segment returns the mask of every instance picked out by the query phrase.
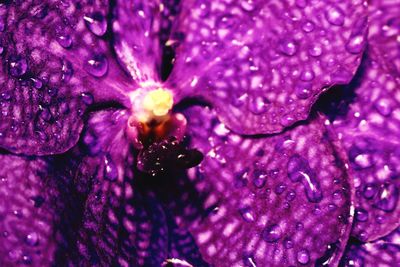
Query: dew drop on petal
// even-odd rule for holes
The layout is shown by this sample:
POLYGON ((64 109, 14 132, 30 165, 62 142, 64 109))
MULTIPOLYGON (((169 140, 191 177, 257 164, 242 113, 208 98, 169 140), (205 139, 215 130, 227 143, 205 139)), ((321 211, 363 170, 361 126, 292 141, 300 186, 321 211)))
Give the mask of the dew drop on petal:
POLYGON ((275 224, 274 224, 266 227, 263 231, 263 239, 266 241, 271 243, 276 241, 280 239, 282 236, 282 230, 279 225, 275 224))
POLYGON ((298 47, 297 43, 294 40, 290 39, 285 39, 280 41, 279 48, 282 53, 289 56, 293 56, 297 51, 298 47))
POLYGON ((386 212, 390 212, 394 210, 397 207, 399 199, 399 190, 395 184, 391 184, 387 183, 389 184, 384 184, 380 187, 377 200, 374 204, 375 207, 386 212))
POLYGON ((304 249, 302 250, 300 250, 297 254, 297 260, 300 264, 304 264, 304 265, 308 263, 310 259, 310 256, 308 251, 304 249))
POLYGON ((94 99, 92 95, 92 94, 85 92, 84 92, 80 94, 80 96, 84 104, 85 103, 87 105, 91 105, 94 101, 94 99))
POLYGON ((368 199, 372 199, 377 194, 378 190, 377 186, 374 184, 366 184, 364 188, 363 193, 364 198, 368 199))
POLYGON ((24 75, 27 72, 28 66, 27 62, 25 58, 21 56, 11 56, 9 60, 9 66, 10 74, 15 77, 19 77, 24 75))
POLYGON ((34 232, 33 232, 31 233, 30 233, 26 236, 25 240, 28 245, 33 246, 37 245, 39 238, 38 239, 38 234, 34 232))
POLYGON ((239 209, 239 212, 242 218, 245 222, 254 222, 255 220, 255 218, 252 211, 251 207, 247 206, 243 207, 244 208, 239 209))
POLYGON ((62 78, 61 76, 62 81, 67 82, 70 80, 73 74, 73 68, 71 62, 70 62, 67 60, 63 60, 62 69, 62 78))
POLYGON ((312 84, 308 82, 300 82, 295 85, 295 92, 296 96, 300 99, 306 99, 310 97, 312 93, 312 84))
POLYGON ((293 242, 290 238, 286 238, 283 242, 284 246, 286 249, 290 249, 294 247, 294 243, 293 242))
POLYGON ((345 16, 343 11, 339 7, 333 6, 326 11, 325 16, 328 22, 333 25, 337 26, 341 26, 344 24, 345 16))
POLYGON ((355 211, 355 217, 357 221, 364 222, 368 220, 368 212, 365 210, 361 208, 357 208, 355 211))
POLYGON ((102 36, 106 33, 107 29, 107 21, 105 17, 99 12, 95 12, 91 14, 89 14, 84 16, 85 23, 89 30, 94 34, 101 37, 102 36))
POLYGON ((300 79, 304 81, 312 81, 315 77, 315 75, 313 71, 311 70, 304 70, 301 74, 300 79))
POLYGON ((64 48, 70 48, 72 45, 72 39, 70 35, 68 34, 63 34, 59 33, 61 34, 57 34, 56 39, 59 44, 64 48))
POLYGON ((302 28, 304 32, 308 33, 313 31, 315 27, 315 24, 311 21, 307 21, 303 23, 302 28))
POLYGON ((275 188, 275 190, 274 190, 276 194, 280 195, 281 194, 285 191, 286 187, 286 185, 284 184, 278 184, 275 188))
POLYGON ((253 185, 257 188, 261 188, 265 186, 267 178, 267 174, 266 172, 262 170, 256 169, 253 173, 253 185))
POLYGON ((118 170, 116 165, 109 154, 104 157, 104 174, 105 178, 111 181, 115 181, 118 177, 118 170))
POLYGON ((41 89, 43 87, 43 83, 40 78, 31 78, 32 83, 33 87, 35 87, 37 89, 41 89))
POLYGON ((268 102, 264 97, 260 96, 256 96, 256 97, 251 98, 249 104, 249 109, 253 114, 258 115, 262 114, 266 112, 268 108, 268 102))
POLYGON ((108 69, 108 61, 105 55, 101 54, 97 54, 85 61, 84 67, 87 72, 95 77, 101 77, 105 75, 107 73, 108 69))
POLYGON ((318 44, 314 44, 316 45, 311 46, 308 51, 309 54, 314 57, 318 57, 322 55, 322 47, 318 44))
POLYGON ((345 46, 347 51, 353 54, 357 54, 361 53, 366 45, 366 37, 362 34, 356 34, 358 35, 351 36, 345 46))
POLYGON ((392 113, 393 109, 393 108, 392 104, 390 100, 385 98, 383 98, 376 101, 375 106, 376 110, 382 115, 384 116, 388 116, 392 113))

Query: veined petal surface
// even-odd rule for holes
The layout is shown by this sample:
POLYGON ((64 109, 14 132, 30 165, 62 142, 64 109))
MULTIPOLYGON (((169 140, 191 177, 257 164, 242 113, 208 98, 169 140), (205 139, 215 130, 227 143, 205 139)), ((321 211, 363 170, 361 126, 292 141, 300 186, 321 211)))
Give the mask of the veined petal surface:
POLYGON ((203 197, 203 212, 197 218, 192 216, 181 216, 178 221, 187 226, 194 237, 202 255, 207 262, 215 266, 311 266, 328 263, 333 266, 338 263, 347 241, 352 221, 352 187, 349 181, 342 152, 336 148, 337 141, 330 139, 331 134, 325 127, 323 118, 318 117, 306 124, 298 126, 279 135, 273 136, 242 137, 229 130, 218 119, 217 115, 207 108, 195 107, 186 111, 191 145, 202 151, 206 157, 198 167, 189 170, 188 174, 199 195, 203 197))
POLYGON ((33 155, 45 155, 65 152, 76 143, 82 128, 81 118, 88 106, 101 102, 120 100, 123 104, 122 94, 126 90, 134 88, 129 76, 125 74, 113 58, 107 39, 109 28, 107 17, 109 10, 108 2, 104 1, 10 1, 0 4, 1 34, 0 101, 1 114, 0 121, 0 146, 12 152, 33 155))
POLYGON ((313 104, 324 89, 337 84, 345 84, 350 81, 358 66, 366 43, 367 27, 367 5, 365 1, 267 1, 257 0, 235 1, 223 0, 213 1, 183 0, 182 10, 177 20, 170 42, 176 49, 176 57, 172 73, 167 83, 171 88, 175 88, 179 99, 186 97, 202 97, 215 108, 221 121, 238 134, 253 134, 276 133, 300 120, 306 119, 313 104))

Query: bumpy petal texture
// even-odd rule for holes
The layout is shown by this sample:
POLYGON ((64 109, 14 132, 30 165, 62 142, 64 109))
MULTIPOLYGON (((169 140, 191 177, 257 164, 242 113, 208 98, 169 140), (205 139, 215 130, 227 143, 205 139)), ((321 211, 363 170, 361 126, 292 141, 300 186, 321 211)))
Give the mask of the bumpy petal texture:
POLYGON ((0 5, 0 28, 1 32, 0 43, 1 64, 0 71, 0 146, 15 153, 43 155, 63 152, 74 145, 77 141, 83 125, 81 118, 88 106, 98 103, 118 100, 125 89, 132 89, 129 76, 123 72, 113 58, 107 39, 109 35, 108 20, 109 4, 105 1, 8 1, 0 5))
POLYGON ((117 0, 115 3, 115 18, 113 22, 114 46, 117 55, 122 64, 132 77, 137 81, 141 82, 156 81, 160 81, 161 53, 159 36, 161 24, 161 12, 163 7, 158 0, 117 0))
MULTIPOLYGON (((374 1, 379 6, 371 6, 371 33, 369 37, 369 47, 362 64, 354 80, 350 85, 337 90, 339 98, 329 106, 325 105, 325 109, 331 117, 334 126, 347 151, 354 174, 356 190, 356 214, 353 235, 363 241, 369 241, 377 239, 388 234, 399 226, 400 208, 399 200, 400 180, 400 96, 399 92, 400 82, 400 75, 397 63, 400 46, 396 39, 400 36, 398 31, 394 33, 392 22, 398 19, 400 4, 392 1, 374 1)), ((325 97, 332 99, 329 94, 325 97)), ((326 102, 322 101, 322 106, 326 102)))
POLYGON ((237 133, 246 134, 274 133, 308 117, 311 106, 323 90, 336 84, 346 84, 350 81, 358 66, 366 43, 367 25, 367 5, 365 1, 264 1, 260 0, 244 1, 209 1, 183 0, 182 11, 177 20, 170 42, 177 47, 174 68, 168 82, 169 86, 176 89, 179 99, 189 96, 202 97, 216 109, 220 120, 237 133))
POLYGON ((390 234, 375 241, 362 244, 351 244, 348 246, 348 250, 342 259, 341 266, 364 267, 373 267, 377 266, 381 267, 385 267, 400 266, 400 228, 397 228, 390 234))
MULTIPOLYGON (((240 136, 229 130, 218 119, 216 113, 207 108, 194 107, 184 112, 188 120, 188 130, 191 137, 190 144, 200 150, 206 155, 204 161, 197 167, 190 170, 188 174, 199 198, 203 199, 197 217, 193 207, 186 205, 186 215, 177 216, 177 221, 188 228, 194 237, 202 255, 207 262, 215 266, 310 266, 326 264, 337 264, 344 249, 350 232, 352 220, 351 209, 353 193, 347 174, 343 153, 336 147, 337 141, 330 139, 331 133, 325 127, 323 118, 317 117, 307 124, 300 125, 277 136, 261 136, 252 138, 240 136)), ((190 199, 190 190, 186 199, 190 199)))
POLYGON ((6 155, 2 154, 0 158, 0 230, 1 234, 0 239, 0 266, 15 266, 19 265, 50 266, 54 261, 54 257, 56 250, 55 228, 54 223, 60 219, 53 201, 58 194, 53 181, 55 177, 51 170, 52 168, 45 160, 6 155))

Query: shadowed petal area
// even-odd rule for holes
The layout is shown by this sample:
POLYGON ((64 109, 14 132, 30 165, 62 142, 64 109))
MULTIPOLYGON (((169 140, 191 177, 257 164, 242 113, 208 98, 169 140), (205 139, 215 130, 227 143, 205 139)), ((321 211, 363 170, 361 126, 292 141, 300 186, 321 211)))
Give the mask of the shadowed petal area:
POLYGON ((135 81, 141 82, 154 81, 160 81, 160 71, 161 55, 159 39, 160 23, 160 14, 162 7, 159 1, 151 0, 117 0, 115 4, 115 18, 113 22, 114 46, 118 57, 122 64, 135 81))
MULTIPOLYGON (((326 95, 320 105, 331 118, 336 129, 347 151, 354 174, 356 190, 356 215, 352 235, 363 241, 369 241, 377 239, 388 234, 399 226, 400 203, 400 144, 398 136, 400 135, 400 119, 399 70, 396 64, 398 59, 394 51, 399 51, 400 47, 397 40, 399 33, 389 36, 389 22, 398 18, 398 13, 391 10, 400 10, 400 5, 397 3, 397 9, 391 4, 387 6, 371 7, 372 19, 370 41, 367 53, 355 78, 349 86, 338 88, 338 99, 332 102, 332 97, 335 98, 335 93, 326 95)), ((381 1, 387 3, 393 1, 381 1)))
POLYGON ((184 212, 185 216, 176 217, 179 223, 189 228, 205 260, 214 266, 312 266, 325 263, 334 266, 339 260, 348 238, 352 221, 351 211, 352 193, 341 151, 337 149, 335 140, 330 139, 330 133, 325 127, 323 118, 318 117, 306 125, 300 125, 277 136, 242 137, 228 130, 218 119, 215 113, 204 107, 195 107, 184 111, 188 121, 188 134, 191 138, 190 144, 203 152, 206 159, 197 167, 189 170, 188 174, 199 196, 204 196, 201 218, 194 219, 188 205, 184 212))
POLYGON ((129 86, 130 78, 119 67, 113 58, 107 40, 109 34, 107 17, 109 5, 104 1, 31 1, 9 1, 5 4, 0 4, 0 17, 4 26, 0 39, 1 62, 0 71, 0 146, 12 152, 34 155, 44 155, 64 152, 76 143, 82 128, 81 118, 87 107, 101 102, 121 100, 121 96, 124 90, 133 88, 129 86))
POLYGON ((390 234, 375 241, 362 244, 358 243, 353 244, 349 244, 346 252, 343 258, 340 266, 362 267, 363 266, 380 266, 385 267, 398 266, 400 263, 400 230, 398 227, 390 234))
POLYGON ((300 120, 308 118, 310 107, 324 89, 337 84, 346 84, 350 81, 360 62, 361 55, 365 45, 367 29, 366 4, 362 1, 297 1, 293 0, 279 1, 211 1, 183 0, 182 11, 178 18, 170 43, 177 47, 174 68, 168 81, 169 87, 175 88, 179 99, 197 96, 205 99, 217 110, 219 119, 238 134, 250 134, 276 133, 300 120))
POLYGON ((48 163, 44 160, 36 159, 30 159, 22 157, 6 155, 0 155, 0 240, 0 266, 7 266, 27 265, 34 266, 50 266, 54 262, 56 247, 55 225, 59 218, 53 202, 53 197, 58 196, 57 192, 52 185, 55 183, 50 180, 55 178, 48 163))
POLYGON ((159 266, 167 258, 168 246, 168 231, 164 212, 154 195, 149 192, 139 192, 134 185, 134 154, 125 136, 125 128, 128 117, 125 111, 117 110, 109 110, 95 113, 90 118, 84 132, 79 157, 83 159, 78 163, 79 169, 75 177, 83 194, 87 190, 88 195, 84 209, 83 222, 79 234, 77 246, 83 260, 75 263, 105 266, 159 266))

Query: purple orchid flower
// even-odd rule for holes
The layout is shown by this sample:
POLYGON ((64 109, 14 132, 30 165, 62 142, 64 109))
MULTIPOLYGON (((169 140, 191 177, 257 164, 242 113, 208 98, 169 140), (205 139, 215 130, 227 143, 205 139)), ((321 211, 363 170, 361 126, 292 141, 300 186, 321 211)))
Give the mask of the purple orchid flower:
POLYGON ((308 266, 396 266, 400 264, 400 206, 399 202, 400 170, 400 3, 392 0, 279 0, 114 0, 110 1, 94 0, 7 0, 0 3, 0 239, 0 266, 308 266))

